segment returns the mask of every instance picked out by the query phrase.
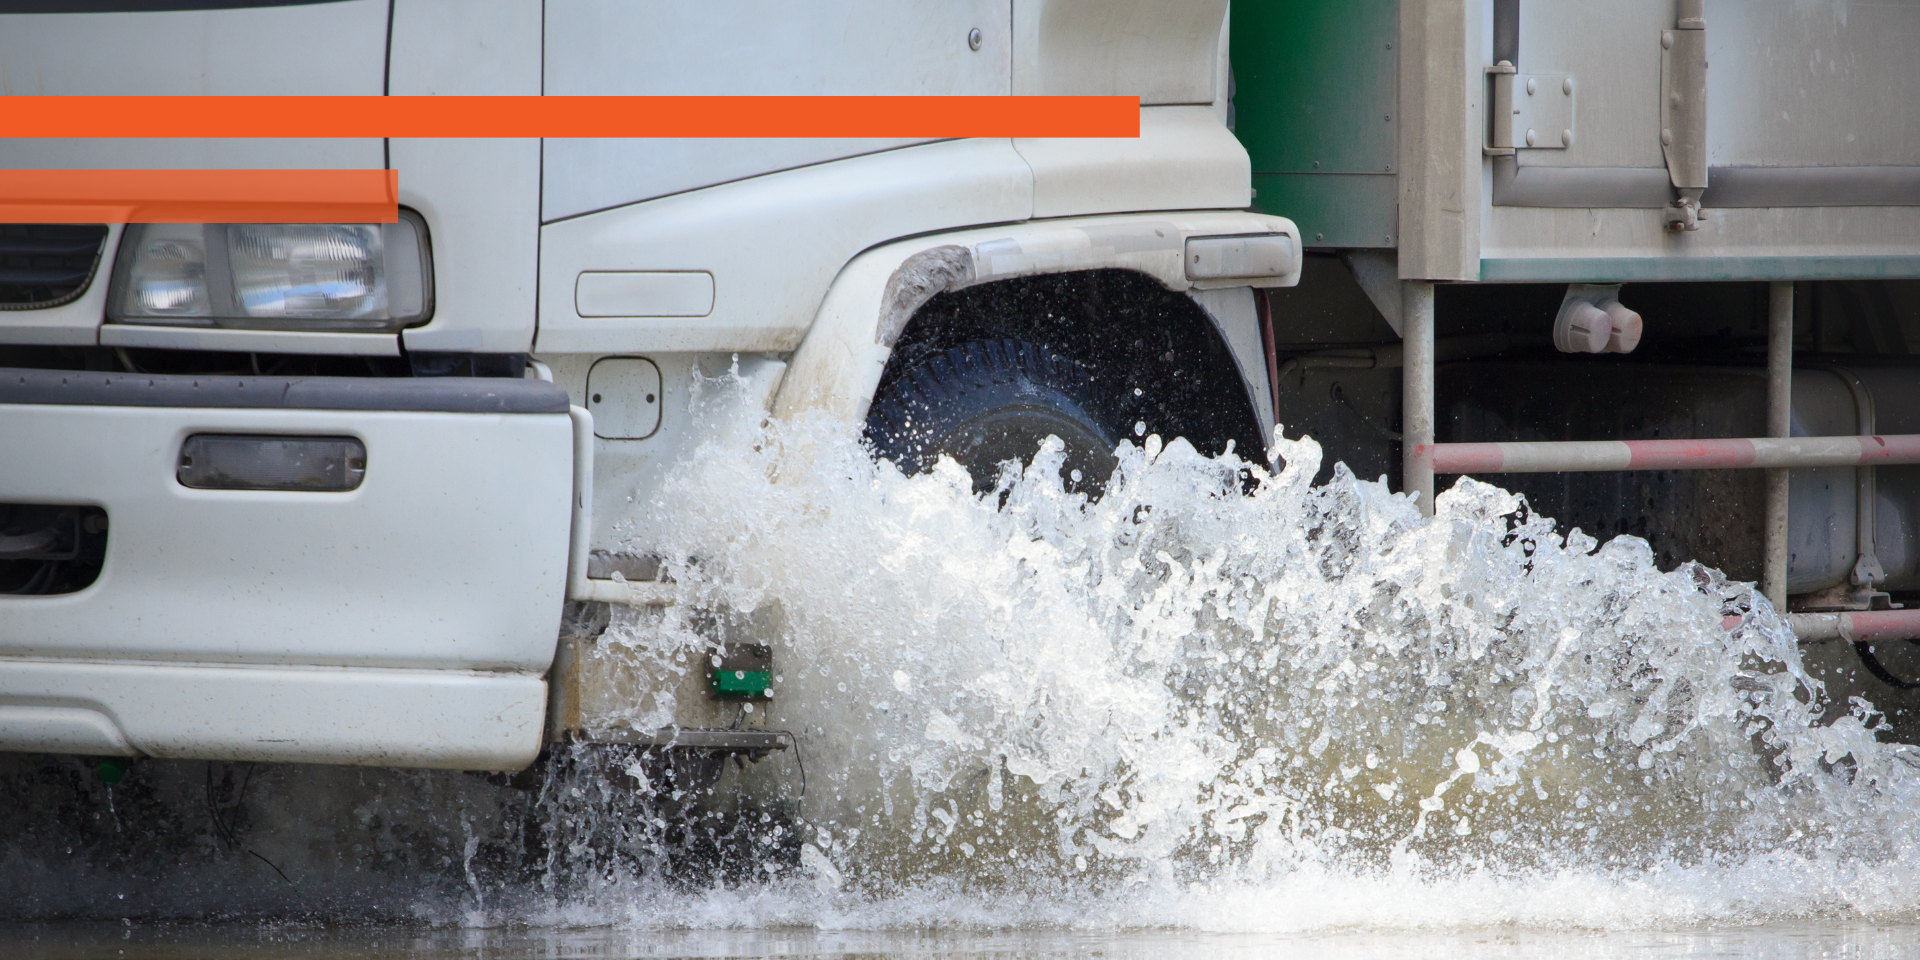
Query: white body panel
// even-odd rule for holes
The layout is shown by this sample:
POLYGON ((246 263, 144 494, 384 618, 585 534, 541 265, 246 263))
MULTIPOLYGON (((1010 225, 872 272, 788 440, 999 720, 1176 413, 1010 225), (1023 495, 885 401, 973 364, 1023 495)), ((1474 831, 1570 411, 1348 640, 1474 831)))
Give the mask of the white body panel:
POLYGON ((533 761, 541 746, 547 686, 537 674, 431 670, 341 669, 0 659, 0 748, 23 751, 241 761, 305 762, 517 771, 533 761))
MULTIPOLYGON (((378 95, 384 92, 387 59, 388 5, 382 0, 346 0, 336 3, 227 10, 73 14, 0 14, 0 95, 378 95)), ((0 169, 378 169, 387 166, 386 143, 378 138, 0 139, 0 169)), ((109 346, 398 356, 399 346, 394 336, 308 334, 289 338, 268 333, 145 327, 106 341, 109 346)), ((101 319, 121 228, 115 226, 93 284, 79 301, 49 311, 0 312, 0 336, 5 342, 89 345, 101 342, 101 319)))
POLYGON ((380 94, 385 70, 388 0, 344 0, 335 3, 215 10, 61 15, 17 14, 0 16, 0 93, 7 95, 253 95, 380 94))
POLYGON ((59 596, 0 596, 0 657, 134 659, 235 663, 507 670, 539 675, 551 659, 565 572, 572 435, 565 415, 15 405, 0 407, 0 449, 54 453, 14 459, 0 477, 0 501, 93 504, 106 508, 110 525, 107 562, 98 580, 82 592, 59 596), (354 436, 367 446, 368 470, 362 486, 346 494, 188 489, 174 479, 181 443, 192 433, 255 433, 354 436))
POLYGON ((971 225, 1113 211, 1244 207, 1249 201, 1250 168, 1245 150, 1207 106, 1142 109, 1142 136, 1137 140, 960 140, 929 144, 758 177, 547 225, 543 230, 541 323, 536 348, 542 352, 723 351, 782 352, 797 347, 835 274, 861 250, 900 237, 971 225), (582 275, 604 271, 707 272, 714 278, 713 309, 705 316, 582 317, 578 291, 582 275))
MULTIPOLYGON (((603 427, 597 415, 589 440, 593 481, 588 499, 590 516, 584 549, 643 553, 648 549, 649 511, 634 509, 649 500, 668 471, 694 447, 712 439, 713 424, 698 422, 690 403, 695 377, 717 378, 734 369, 753 386, 751 394, 765 397, 769 405, 787 365, 767 354, 739 353, 635 352, 611 360, 592 354, 548 354, 537 357, 550 365, 553 381, 584 406, 597 407, 611 420, 603 427), (648 361, 659 371, 658 422, 643 437, 606 437, 605 432, 621 430, 620 422, 605 411, 605 404, 593 404, 590 384, 595 367, 610 362, 648 361)), ((630 411, 625 422, 648 426, 638 411, 630 411)))
MULTIPOLYGON (((388 143, 389 163, 400 172, 401 203, 426 219, 435 267, 437 307, 430 323, 402 332, 409 351, 516 353, 530 349, 538 278, 541 142, 533 139, 441 139, 393 138, 388 143)), ((392 62, 388 91, 394 95, 464 95, 533 96, 542 93, 540 0, 396 0, 393 11, 392 62)))
POLYGON ((1120 139, 1015 139, 1014 147, 1033 170, 1033 218, 1077 216, 1108 212, 1174 209, 1243 208, 1251 203, 1251 167, 1247 152, 1209 106, 1172 106, 1141 109, 1139 138, 1120 139))
MULTIPOLYGON (((344 0, 338 3, 207 11, 0 15, 0 95, 378 95, 384 91, 388 4, 383 0, 344 0)), ((376 138, 205 139, 10 139, 0 144, 0 169, 83 168, 378 168, 384 166, 383 142, 376 138)))
POLYGON ((0 477, 0 501, 98 504, 109 514, 108 559, 97 581, 77 594, 0 598, 0 749, 517 770, 537 753, 567 561, 572 441, 567 415, 13 405, 0 408, 0 445, 45 454, 15 461, 0 477), (360 438, 368 450, 367 479, 351 493, 189 490, 173 478, 181 442, 199 432, 343 435, 360 438))
MULTIPOLYGON (((546 93, 554 95, 1006 95, 1010 89, 1010 0, 954 0, 936 4, 875 0, 839 0, 802 4, 768 0, 744 0, 723 4, 557 0, 548 4, 546 39, 546 93), (969 48, 969 32, 981 30, 980 49, 969 48)), ((544 177, 544 218, 549 221, 771 172, 925 141, 895 139, 575 139, 549 139, 544 177)))
MULTIPOLYGON (((1264 361, 1247 281, 1205 290, 1184 277, 1183 257, 1186 236, 1278 233, 1298 241, 1297 228, 1288 220, 1236 211, 1182 211, 1169 213, 1027 222, 924 235, 866 250, 837 272, 789 365, 770 354, 646 352, 660 370, 660 424, 644 439, 595 438, 591 549, 647 552, 650 532, 646 514, 632 511, 632 503, 643 502, 675 459, 711 435, 695 430, 688 400, 694 377, 719 377, 734 368, 778 417, 819 410, 851 424, 862 420, 892 349, 882 333, 882 306, 888 281, 909 257, 935 247, 960 246, 987 254, 975 257, 976 277, 983 282, 1027 275, 1118 267, 1145 272, 1172 290, 1189 290, 1216 321, 1252 389, 1265 389, 1264 361)), ((592 354, 545 354, 555 381, 579 402, 592 404, 589 374, 595 362, 592 354)), ((1258 281, 1261 286, 1297 283, 1298 262, 1291 273, 1258 281)), ((1271 411, 1259 414, 1263 429, 1270 428, 1271 411)))
POLYGON ((1014 92, 1018 95, 1127 95, 1140 97, 1142 105, 1211 104, 1219 97, 1220 47, 1227 20, 1228 0, 1184 0, 1172 3, 1135 0, 1017 0, 1014 11, 1014 92))
POLYGON ((523 353, 531 347, 538 275, 539 141, 518 139, 394 139, 391 148, 395 168, 404 171, 400 183, 401 204, 419 213, 427 224, 435 268, 435 310, 430 322, 401 333, 407 350, 497 353, 523 353))
POLYGON ((787 351, 797 347, 835 274, 860 250, 902 236, 963 224, 1024 220, 1031 213, 1031 172, 1007 140, 961 140, 930 144, 755 178, 547 225, 542 234, 541 324, 535 348, 544 353, 732 350, 758 352, 787 351), (686 271, 711 273, 714 287, 713 311, 704 317, 584 318, 578 315, 575 287, 581 274, 601 271, 686 271))

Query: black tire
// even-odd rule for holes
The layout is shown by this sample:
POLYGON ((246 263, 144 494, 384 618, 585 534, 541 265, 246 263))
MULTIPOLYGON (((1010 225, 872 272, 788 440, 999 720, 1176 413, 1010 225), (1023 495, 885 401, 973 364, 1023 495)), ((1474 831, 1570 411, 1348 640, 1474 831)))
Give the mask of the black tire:
POLYGON ((1068 490, 1098 497, 1117 463, 1113 450, 1126 433, 1100 383, 1073 360, 1030 343, 1009 339, 972 342, 930 355, 885 385, 872 404, 865 431, 876 456, 890 460, 910 475, 930 470, 942 455, 950 456, 969 471, 977 494, 993 490, 1001 464, 1012 459, 1029 464, 1041 442, 1048 436, 1059 437, 1067 451, 1060 478, 1068 490))

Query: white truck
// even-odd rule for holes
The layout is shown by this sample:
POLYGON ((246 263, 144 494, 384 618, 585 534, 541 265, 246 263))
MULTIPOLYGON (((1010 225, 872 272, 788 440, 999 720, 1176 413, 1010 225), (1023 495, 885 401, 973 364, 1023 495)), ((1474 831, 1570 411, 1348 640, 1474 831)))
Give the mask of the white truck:
MULTIPOLYGON (((915 469, 948 452, 983 474, 1053 433, 1068 441, 1076 464, 1097 468, 1137 420, 1207 448, 1259 448, 1273 421, 1254 291, 1296 282, 1304 253, 1290 220, 1252 212, 1249 155, 1229 130, 1227 1, 1023 0, 639 3, 593 0, 404 0, 121 2, 0 4, 0 89, 8 95, 179 94, 229 95, 1114 94, 1141 97, 1138 139, 435 139, 327 137, 328 117, 314 116, 312 139, 4 140, 0 168, 397 169, 400 223, 0 226, 0 751, 518 771, 555 739, 597 736, 594 684, 558 637, 566 603, 647 603, 646 527, 613 529, 627 501, 700 439, 686 413, 692 374, 737 368, 776 415, 819 409, 866 429, 880 451, 915 469), (988 388, 930 399, 913 385, 956 365, 992 371, 988 388), (1098 388, 1119 367, 1154 390, 1142 401, 1098 388), (909 431, 888 413, 917 403, 946 419, 909 431)), ((773 733, 714 729, 698 696, 669 729, 621 735, 720 755, 782 748, 773 733)), ((765 652, 746 649, 734 686, 698 676, 711 697, 753 697, 765 652)))
POLYGON ((1837 711, 1857 692, 1885 709, 1898 736, 1920 742, 1920 585, 1920 123, 1920 3, 1832 4, 1764 0, 1307 0, 1236 5, 1220 0, 1012 0, 630 3, 595 0, 342 0, 315 2, 0 3, 0 90, 7 94, 1114 94, 1140 97, 1140 137, 1120 140, 6 140, 0 168, 397 168, 404 216, 398 225, 4 226, 0 245, 0 750, 517 770, 557 739, 601 739, 722 756, 788 747, 780 732, 736 728, 738 699, 765 695, 769 652, 744 644, 678 694, 673 722, 650 730, 616 724, 633 679, 589 651, 596 606, 665 600, 645 520, 626 507, 701 439, 686 403, 693 374, 734 368, 773 415, 825 411, 910 471, 952 454, 980 481, 1051 434, 1067 444, 1065 481, 1094 485, 1134 425, 1207 451, 1260 449, 1278 420, 1366 478, 1388 473, 1431 508, 1436 475, 1489 476, 1567 526, 1646 538, 1663 564, 1692 558, 1761 584, 1804 639, 1837 711))

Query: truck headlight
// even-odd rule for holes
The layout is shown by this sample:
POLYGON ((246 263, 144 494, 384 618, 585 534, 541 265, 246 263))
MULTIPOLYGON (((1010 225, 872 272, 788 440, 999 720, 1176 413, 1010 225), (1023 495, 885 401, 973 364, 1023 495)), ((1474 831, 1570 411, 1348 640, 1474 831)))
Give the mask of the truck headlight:
POLYGON ((393 224, 163 224, 129 225, 120 244, 109 301, 108 320, 123 323, 296 330, 393 331, 428 319, 432 309, 431 263, 423 222, 408 210, 393 224))

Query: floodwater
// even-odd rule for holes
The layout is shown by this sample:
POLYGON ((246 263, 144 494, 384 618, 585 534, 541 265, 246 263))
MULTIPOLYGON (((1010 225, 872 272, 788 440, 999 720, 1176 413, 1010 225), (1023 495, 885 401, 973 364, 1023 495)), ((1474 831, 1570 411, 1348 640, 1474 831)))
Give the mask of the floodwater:
POLYGON ((667 556, 679 596, 668 609, 614 611, 593 653, 653 678, 623 718, 645 728, 674 715, 673 683, 727 642, 775 645, 776 699, 737 721, 794 732, 800 749, 725 770, 715 797, 693 796, 647 757, 574 747, 514 782, 457 773, 150 761, 109 787, 75 757, 0 757, 0 954, 9 957, 278 957, 1191 956, 1920 956, 1920 858, 1911 819, 1920 797, 1920 750, 1881 739, 1872 703, 1833 701, 1763 598, 1703 567, 1658 570, 1643 542, 1564 535, 1503 490, 1465 480, 1424 520, 1406 499, 1344 472, 1315 488, 1320 451, 1310 439, 1276 439, 1276 470, 1142 436, 1096 504, 1060 492, 1057 450, 983 499, 957 466, 906 479, 824 424, 739 420, 724 379, 700 393, 712 440, 655 489, 635 491, 631 536, 667 556))
POLYGON ((1432 958, 1563 960, 1622 957, 1741 958, 1745 960, 1875 959, 1912 956, 1916 951, 1916 929, 1850 922, 1634 932, 1491 930, 1263 935, 1180 932, 1088 933, 1033 931, 986 933, 786 930, 634 932, 601 929, 516 931, 342 930, 283 925, 243 928, 82 926, 60 925, 0 929, 0 951, 13 960, 116 960, 125 956, 159 960, 601 960, 608 958, 967 958, 1089 958, 1155 960, 1172 957, 1200 960, 1426 960, 1432 958))

